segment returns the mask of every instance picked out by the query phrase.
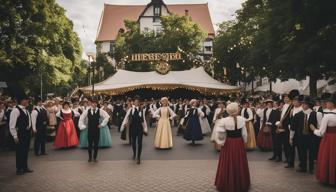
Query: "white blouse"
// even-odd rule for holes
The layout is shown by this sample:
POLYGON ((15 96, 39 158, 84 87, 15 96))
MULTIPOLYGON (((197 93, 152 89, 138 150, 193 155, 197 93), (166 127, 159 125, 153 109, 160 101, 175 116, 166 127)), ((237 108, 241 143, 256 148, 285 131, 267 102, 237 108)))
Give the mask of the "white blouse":
MULTIPOLYGON (((314 133, 316 135, 320 137, 322 137, 325 133, 327 129, 327 127, 336 127, 336 114, 325 114, 322 119, 321 123, 320 128, 315 130, 314 133)), ((336 109, 331 110, 333 111, 329 111, 335 113, 336 113, 336 109)))
MULTIPOLYGON (((226 130, 235 130, 235 125, 234 118, 231 116, 224 118, 218 120, 215 125, 214 130, 214 139, 218 145, 224 145, 226 138, 226 130)), ((246 120, 244 117, 238 116, 237 117, 237 129, 241 129, 242 137, 245 143, 247 142, 247 133, 245 124, 246 120)))

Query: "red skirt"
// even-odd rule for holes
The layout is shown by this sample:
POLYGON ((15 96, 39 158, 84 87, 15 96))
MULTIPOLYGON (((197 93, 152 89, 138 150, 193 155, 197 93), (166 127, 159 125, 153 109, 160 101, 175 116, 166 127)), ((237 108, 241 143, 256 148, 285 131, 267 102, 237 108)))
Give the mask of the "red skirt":
POLYGON ((336 185, 336 133, 326 133, 323 137, 320 144, 318 157, 317 161, 316 172, 316 176, 317 180, 323 183, 331 185, 336 185))
POLYGON ((220 154, 216 176, 215 185, 219 191, 232 192, 244 192, 249 190, 250 184, 250 177, 248 163, 244 143, 242 137, 238 138, 227 138, 224 145, 221 149, 220 154))
POLYGON ((74 127, 74 123, 72 119, 68 120, 64 120, 60 122, 58 129, 57 134, 55 138, 54 145, 55 148, 65 148, 77 146, 79 142, 78 143, 78 139, 75 126, 74 127))
POLYGON ((272 137, 271 132, 265 133, 262 128, 259 132, 257 139, 257 146, 262 149, 267 150, 271 150, 272 148, 272 137))

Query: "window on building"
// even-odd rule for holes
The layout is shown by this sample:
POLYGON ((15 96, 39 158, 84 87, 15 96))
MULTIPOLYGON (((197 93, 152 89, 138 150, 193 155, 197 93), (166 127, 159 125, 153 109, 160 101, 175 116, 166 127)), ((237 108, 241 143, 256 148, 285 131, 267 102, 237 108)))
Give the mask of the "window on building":
POLYGON ((153 17, 153 22, 155 23, 159 23, 160 22, 160 18, 158 17, 153 17))
POLYGON ((113 55, 114 49, 114 43, 112 42, 110 42, 110 53, 112 53, 113 55))
POLYGON ((212 47, 210 46, 205 46, 205 51, 210 52, 212 51, 212 47))
POLYGON ((161 16, 161 6, 155 6, 154 9, 154 16, 161 16))
POLYGON ((162 33, 162 27, 160 26, 154 26, 154 31, 155 35, 160 35, 158 34, 162 33))

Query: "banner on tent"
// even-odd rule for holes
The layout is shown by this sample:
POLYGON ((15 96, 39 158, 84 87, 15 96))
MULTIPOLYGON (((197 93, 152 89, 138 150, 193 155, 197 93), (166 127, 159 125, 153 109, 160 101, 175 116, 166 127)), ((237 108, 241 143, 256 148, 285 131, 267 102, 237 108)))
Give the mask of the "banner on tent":
POLYGON ((130 61, 164 61, 181 60, 182 58, 181 53, 177 52, 175 53, 144 53, 132 54, 130 58, 131 58, 130 61))

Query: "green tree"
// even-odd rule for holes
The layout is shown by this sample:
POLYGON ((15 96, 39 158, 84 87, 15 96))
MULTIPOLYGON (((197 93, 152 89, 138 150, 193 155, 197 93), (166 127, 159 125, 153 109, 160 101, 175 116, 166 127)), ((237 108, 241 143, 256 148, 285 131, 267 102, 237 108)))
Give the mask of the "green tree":
POLYGON ((221 62, 218 67, 229 65, 229 70, 235 63, 239 63, 241 68, 251 75, 247 76, 244 72, 242 76, 230 76, 235 80, 253 80, 253 76, 258 75, 262 77, 267 76, 271 81, 277 78, 284 80, 291 78, 302 79, 309 75, 310 79, 310 86, 311 96, 317 96, 316 83, 318 79, 325 78, 335 74, 335 57, 331 54, 336 51, 336 41, 335 37, 336 27, 336 12, 334 11, 336 7, 336 2, 330 0, 320 1, 315 0, 301 1, 297 1, 287 0, 283 1, 269 0, 248 0, 243 4, 243 8, 237 12, 237 20, 233 21, 230 25, 223 23, 220 28, 219 33, 215 40, 215 55, 219 58, 221 62), (222 51, 216 48, 221 48, 229 51, 222 51))
MULTIPOLYGON (((125 21, 126 32, 120 31, 115 43, 113 56, 119 64, 127 56, 134 53, 144 53, 167 52, 177 52, 179 48, 190 54, 196 55, 200 49, 201 42, 205 39, 206 35, 197 24, 192 21, 190 17, 173 15, 166 16, 162 17, 161 16, 162 32, 156 35, 153 31, 142 33, 138 23, 134 21, 125 21)), ((125 69, 137 71, 150 71, 154 69, 155 62, 125 62, 125 69)), ((189 69, 195 65, 184 56, 183 61, 171 61, 172 70, 182 70, 189 69)))
POLYGON ((81 56, 82 51, 79 39, 77 35, 73 30, 73 24, 65 15, 65 10, 52 0, 18 0, 14 1, 8 0, 4 0, 0 5, 0 63, 0 74, 1 80, 7 81, 11 87, 15 87, 19 85, 26 88, 30 94, 35 95, 39 93, 40 79, 42 74, 42 80, 47 91, 55 92, 57 87, 69 87, 72 80, 72 75, 75 70, 80 68, 81 56))

